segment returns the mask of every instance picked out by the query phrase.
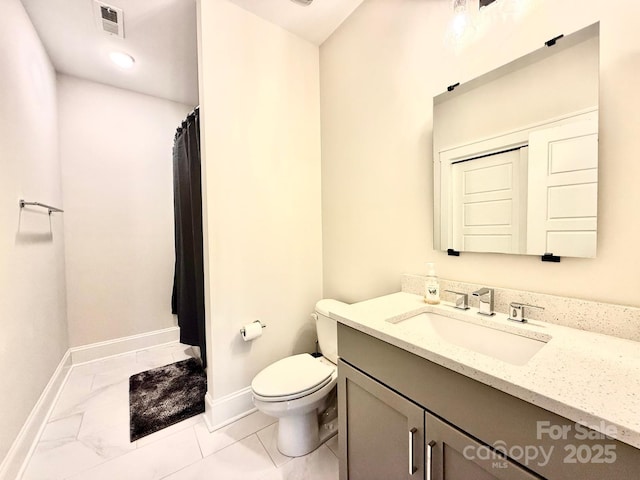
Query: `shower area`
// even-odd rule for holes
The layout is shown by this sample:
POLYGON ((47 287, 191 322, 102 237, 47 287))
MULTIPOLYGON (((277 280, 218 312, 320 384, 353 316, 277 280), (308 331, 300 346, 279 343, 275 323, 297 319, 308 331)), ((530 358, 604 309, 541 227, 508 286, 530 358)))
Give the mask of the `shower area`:
POLYGON ((200 120, 199 107, 196 107, 185 119, 177 129, 174 139, 173 155, 175 261, 174 280, 171 303, 172 313, 176 315, 180 331, 180 342, 197 348, 197 352, 206 368, 205 298, 204 285, 202 197, 200 131, 200 120))

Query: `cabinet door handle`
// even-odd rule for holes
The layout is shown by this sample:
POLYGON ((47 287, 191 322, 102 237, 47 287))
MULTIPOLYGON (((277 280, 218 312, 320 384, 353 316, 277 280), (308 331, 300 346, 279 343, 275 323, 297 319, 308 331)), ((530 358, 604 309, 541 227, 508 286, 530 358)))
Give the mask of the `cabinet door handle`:
POLYGON ((431 440, 427 445, 426 452, 427 459, 426 464, 426 480, 432 480, 432 460, 433 448, 436 444, 435 440, 431 440))
POLYGON ((414 435, 418 430, 414 427, 409 430, 409 475, 411 476, 418 470, 414 465, 414 460, 413 456, 414 450, 414 435))

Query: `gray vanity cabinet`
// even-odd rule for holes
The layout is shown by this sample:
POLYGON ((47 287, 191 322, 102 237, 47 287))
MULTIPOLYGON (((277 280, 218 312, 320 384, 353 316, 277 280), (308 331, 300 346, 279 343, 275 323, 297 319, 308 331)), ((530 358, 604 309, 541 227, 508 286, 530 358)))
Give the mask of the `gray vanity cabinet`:
POLYGON ((345 455, 341 455, 340 480, 386 480, 390 479, 431 480, 534 480, 541 478, 531 474, 515 463, 503 458, 482 459, 485 446, 466 434, 438 419, 419 406, 344 362, 339 360, 340 418, 345 420, 340 429, 340 442, 344 441, 345 455))
MULTIPOLYGON (((339 391, 344 400, 340 405, 343 410, 338 415, 346 420, 340 441, 345 440, 349 454, 347 462, 341 465, 341 479, 357 480, 416 479, 424 479, 424 410, 420 407, 346 364, 340 361, 339 370, 339 391)), ((347 457, 341 456, 341 462, 347 457)))
POLYGON ((600 480, 604 479, 633 480, 640 478, 640 451, 631 446, 580 426, 574 422, 352 328, 338 324, 338 352, 340 480, 481 480, 488 479, 511 480, 600 480), (567 434, 562 436, 551 435, 549 427, 567 434), (507 458, 490 452, 507 451, 507 458))
POLYGON ((496 455, 485 455, 488 451, 485 445, 427 412, 426 417, 426 447, 429 457, 426 468, 431 468, 431 480, 537 480, 542 477, 533 475, 516 463, 496 455))

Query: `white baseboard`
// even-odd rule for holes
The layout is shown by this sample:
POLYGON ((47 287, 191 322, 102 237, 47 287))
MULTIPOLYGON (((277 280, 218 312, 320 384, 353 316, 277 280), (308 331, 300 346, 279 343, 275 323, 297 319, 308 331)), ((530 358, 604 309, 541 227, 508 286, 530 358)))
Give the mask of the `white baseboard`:
POLYGON ((132 336, 119 338, 107 341, 71 348, 70 350, 72 362, 74 365, 125 353, 152 347, 171 342, 179 341, 179 327, 176 326, 132 336))
POLYGON ((213 399, 208 391, 205 397, 205 410, 204 419, 209 431, 212 432, 221 428, 247 415, 256 411, 252 401, 251 387, 247 387, 243 389, 217 399, 213 399))
POLYGON ((6 456, 0 465, 0 480, 15 480, 21 476, 42 432, 69 373, 74 365, 125 353, 179 341, 179 327, 172 327, 164 329, 83 346, 71 348, 66 352, 19 433, 6 456))
POLYGON ((21 429, 0 467, 0 480, 13 480, 20 478, 26 465, 26 461, 30 458, 32 453, 55 403, 70 371, 72 366, 70 351, 68 349, 59 364, 21 429))

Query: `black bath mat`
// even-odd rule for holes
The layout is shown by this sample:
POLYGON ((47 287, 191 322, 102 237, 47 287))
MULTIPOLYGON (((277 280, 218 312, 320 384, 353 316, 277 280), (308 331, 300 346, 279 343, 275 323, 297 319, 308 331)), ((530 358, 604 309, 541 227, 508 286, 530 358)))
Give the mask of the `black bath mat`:
POLYGON ((199 359, 191 358, 182 361, 133 375, 129 379, 130 423, 130 438, 131 442, 205 411, 206 376, 199 359))

